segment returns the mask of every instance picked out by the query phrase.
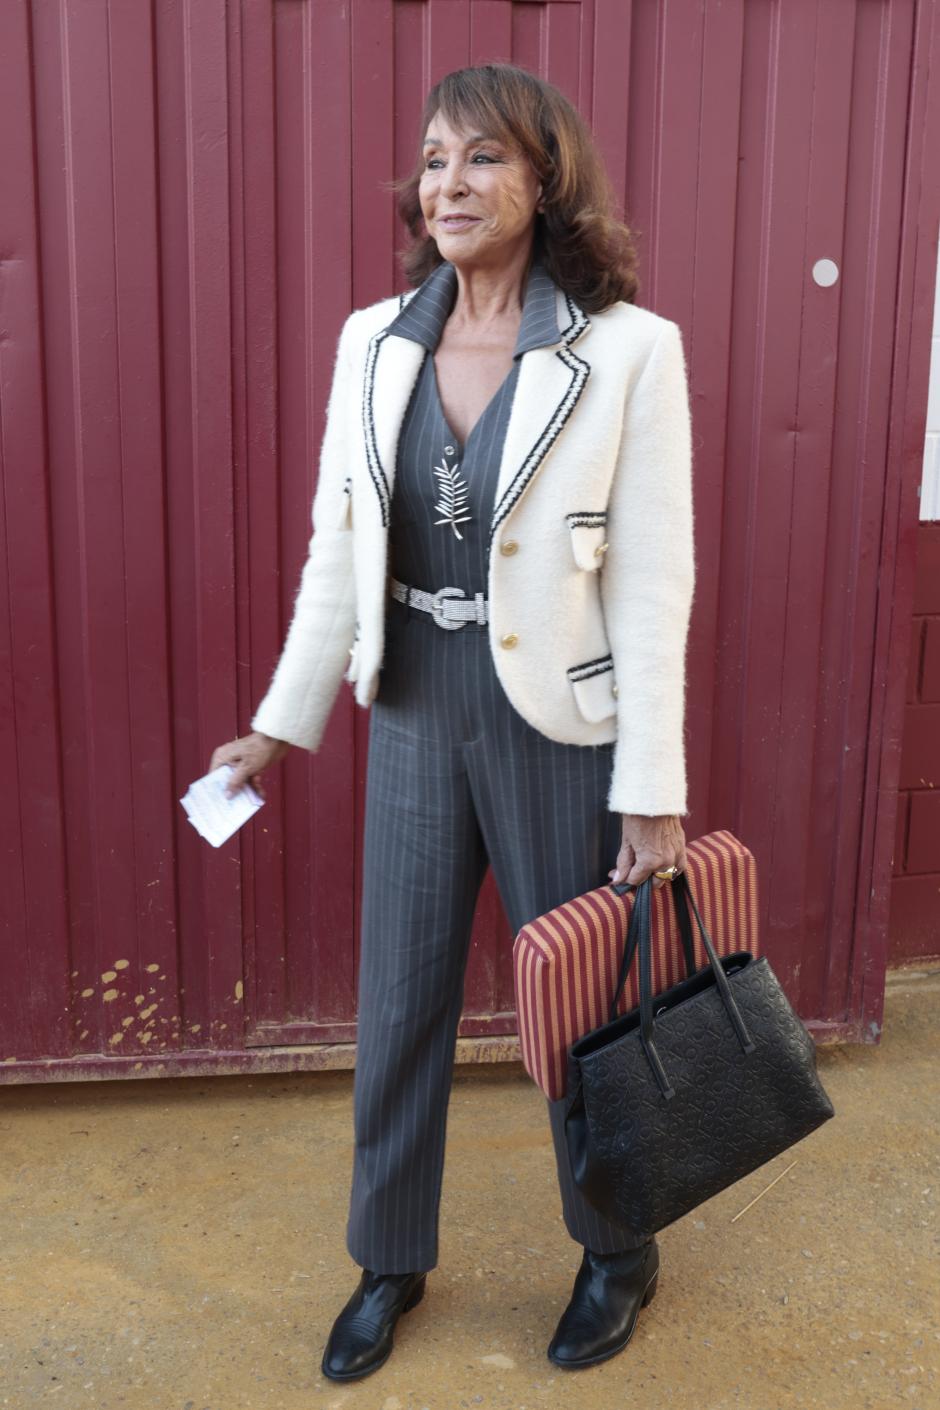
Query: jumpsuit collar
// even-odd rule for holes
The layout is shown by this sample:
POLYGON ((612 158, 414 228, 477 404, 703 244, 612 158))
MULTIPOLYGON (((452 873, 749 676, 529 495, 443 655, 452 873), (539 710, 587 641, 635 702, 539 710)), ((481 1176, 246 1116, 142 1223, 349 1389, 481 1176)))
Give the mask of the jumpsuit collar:
MULTIPOLYGON (((443 260, 419 285, 387 328, 387 333, 408 338, 421 344, 433 353, 439 344, 445 324, 453 307, 457 289, 457 271, 452 263, 443 260)), ((525 291, 521 321, 513 356, 516 360, 532 348, 550 345, 562 340, 557 318, 556 285, 542 262, 537 257, 530 268, 525 291)))

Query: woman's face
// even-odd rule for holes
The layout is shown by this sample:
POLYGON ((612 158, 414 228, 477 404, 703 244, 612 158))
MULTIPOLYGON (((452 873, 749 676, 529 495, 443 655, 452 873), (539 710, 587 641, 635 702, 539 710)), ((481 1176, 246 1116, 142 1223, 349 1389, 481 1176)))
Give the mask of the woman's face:
POLYGON ((443 258, 455 264, 500 265, 519 249, 531 246, 536 207, 541 195, 539 179, 527 157, 520 150, 486 138, 473 130, 453 130, 440 112, 430 122, 425 137, 423 171, 419 185, 419 199, 429 235, 434 239, 443 258))

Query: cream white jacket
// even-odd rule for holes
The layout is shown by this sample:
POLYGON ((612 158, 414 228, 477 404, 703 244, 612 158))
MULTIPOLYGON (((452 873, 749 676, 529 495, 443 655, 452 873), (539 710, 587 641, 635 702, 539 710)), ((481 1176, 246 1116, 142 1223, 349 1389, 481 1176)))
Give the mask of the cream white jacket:
MULTIPOLYGON (((683 346, 678 324, 622 301, 601 313, 588 314, 558 290, 559 342, 524 352, 504 445, 489 532, 489 639, 495 670, 511 704, 530 724, 553 740, 587 746, 615 741, 607 807, 617 812, 684 815, 687 811, 684 726, 686 645, 694 587, 694 562, 690 408, 683 346)), ((383 657, 388 570, 388 530, 399 430, 426 349, 415 341, 386 332, 408 294, 382 300, 350 314, 340 334, 312 511, 313 531, 285 644, 268 690, 251 722, 257 731, 316 751, 342 680, 353 681, 357 703, 366 708, 376 696, 383 657)))

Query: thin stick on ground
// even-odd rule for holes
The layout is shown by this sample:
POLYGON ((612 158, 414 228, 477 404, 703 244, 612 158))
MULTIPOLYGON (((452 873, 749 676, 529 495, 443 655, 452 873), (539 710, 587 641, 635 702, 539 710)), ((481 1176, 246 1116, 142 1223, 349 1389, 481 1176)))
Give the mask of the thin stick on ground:
POLYGON ((798 1161, 795 1160, 782 1171, 757 1195, 734 1216, 729 1222, 734 1222, 776 1184, 798 1161))

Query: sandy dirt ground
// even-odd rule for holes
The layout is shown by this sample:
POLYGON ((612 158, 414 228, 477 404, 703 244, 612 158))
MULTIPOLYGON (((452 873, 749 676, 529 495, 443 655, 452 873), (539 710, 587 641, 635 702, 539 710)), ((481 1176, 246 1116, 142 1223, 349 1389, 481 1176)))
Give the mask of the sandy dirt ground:
POLYGON ((440 1226, 440 1258, 421 1304, 399 1320, 393 1354, 377 1374, 344 1387, 323 1377, 318 1366, 329 1327, 359 1278, 344 1239, 351 1160, 352 1072, 18 1086, 0 1090, 0 1407, 61 1410, 366 1410, 622 1410, 791 1410, 937 1410, 940 1405, 940 1262, 938 1240, 940 1085, 940 969, 891 973, 881 1045, 820 1048, 818 1068, 838 1114, 810 1137, 659 1234, 662 1263, 658 1291, 626 1349, 604 1364, 574 1373, 556 1369, 544 1354, 581 1258, 562 1221, 544 1101, 519 1064, 457 1068, 451 1097, 440 1226), (793 1167, 734 1223, 731 1219, 793 1160, 793 1167))

